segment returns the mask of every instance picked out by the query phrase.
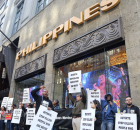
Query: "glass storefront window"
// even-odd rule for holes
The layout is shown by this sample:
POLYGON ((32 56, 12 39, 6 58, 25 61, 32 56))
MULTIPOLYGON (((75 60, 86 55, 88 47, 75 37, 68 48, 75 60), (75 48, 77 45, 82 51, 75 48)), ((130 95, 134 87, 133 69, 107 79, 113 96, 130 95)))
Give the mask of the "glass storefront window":
POLYGON ((80 70, 82 71, 82 73, 81 77, 83 86, 85 89, 87 88, 91 90, 96 89, 100 89, 101 93, 101 99, 104 99, 105 94, 108 93, 112 93, 113 97, 114 97, 112 101, 116 103, 118 108, 118 112, 120 112, 120 110, 125 104, 125 97, 129 95, 128 79, 127 62, 126 52, 125 45, 124 45, 117 48, 94 55, 90 57, 64 66, 59 68, 56 68, 55 79, 54 99, 58 99, 60 104, 61 109, 62 108, 71 106, 71 104, 67 96, 68 92, 67 88, 68 82, 68 72, 80 70))
MULTIPOLYGON (((30 93, 30 97, 33 103, 34 101, 34 100, 31 95, 31 91, 38 87, 39 87, 44 84, 45 77, 45 73, 41 74, 40 74, 25 80, 21 81, 17 83, 16 92, 14 100, 17 104, 20 102, 22 102, 23 92, 24 88, 29 88, 30 93)), ((42 95, 42 91, 41 89, 38 93, 38 95, 42 95)))

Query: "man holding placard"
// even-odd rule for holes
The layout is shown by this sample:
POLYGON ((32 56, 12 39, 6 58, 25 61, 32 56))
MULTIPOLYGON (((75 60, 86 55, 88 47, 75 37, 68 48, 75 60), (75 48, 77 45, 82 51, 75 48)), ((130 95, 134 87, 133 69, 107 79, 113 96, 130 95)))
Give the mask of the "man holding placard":
POLYGON ((49 101, 48 92, 47 90, 44 90, 44 93, 43 91, 42 96, 37 95, 36 93, 41 89, 45 89, 45 86, 40 86, 40 88, 37 88, 35 89, 31 92, 32 96, 36 102, 36 111, 35 112, 36 114, 40 106, 43 102, 47 102, 48 106, 48 108, 47 106, 48 110, 54 109, 53 108, 52 102, 50 99, 49 101))
MULTIPOLYGON (((78 94, 76 95, 76 99, 74 99, 72 95, 69 93, 68 95, 71 101, 74 105, 73 110, 72 108, 73 121, 72 119, 73 130, 80 130, 81 118, 81 110, 84 109, 85 109, 86 99, 86 93, 83 87, 82 88, 82 83, 78 84, 80 85, 82 92, 82 94, 78 94)), ((69 89, 69 84, 68 86, 68 91, 69 89)))
POLYGON ((137 116, 137 130, 139 130, 139 120, 140 116, 139 109, 138 107, 133 105, 132 103, 132 99, 130 96, 126 97, 125 103, 128 105, 121 110, 121 114, 123 115, 123 113, 136 114, 137 116))

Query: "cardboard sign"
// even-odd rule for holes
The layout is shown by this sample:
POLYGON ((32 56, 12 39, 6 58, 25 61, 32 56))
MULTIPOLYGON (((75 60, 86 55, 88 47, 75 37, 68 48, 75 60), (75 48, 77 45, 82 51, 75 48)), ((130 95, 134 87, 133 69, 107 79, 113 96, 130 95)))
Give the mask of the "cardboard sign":
POLYGON ((13 98, 9 98, 7 105, 7 110, 11 110, 11 107, 13 103, 13 98))
POLYGON ((12 116, 12 113, 5 113, 5 120, 11 120, 12 116))
POLYGON ((40 107, 38 111, 36 116, 35 116, 33 121, 32 122, 30 129, 31 130, 51 130, 53 126, 54 122, 57 117, 57 114, 59 114, 51 110, 48 110, 47 107, 45 107, 41 105, 40 106, 40 107))
POLYGON ((135 114, 124 114, 122 115, 118 113, 116 113, 115 129, 116 130, 137 130, 137 115, 135 114))
POLYGON ((13 116, 11 123, 19 124, 21 115, 22 109, 14 109, 13 116))
POLYGON ((30 103, 30 99, 29 88, 25 88, 23 92, 23 102, 21 103, 26 104, 30 103))
POLYGON ((69 93, 76 93, 81 92, 81 88, 79 84, 81 81, 81 69, 80 71, 76 71, 70 72, 68 73, 69 83, 69 93))
POLYGON ((94 130, 94 123, 95 113, 95 109, 90 109, 92 110, 82 110, 82 116, 80 130, 94 130))
POLYGON ((4 106, 6 108, 7 108, 7 104, 8 104, 9 97, 4 97, 2 102, 1 107, 4 106))
POLYGON ((35 114, 35 108, 28 108, 27 112, 26 121, 26 125, 31 125, 32 122, 34 118, 35 114))
POLYGON ((87 107, 87 109, 92 109, 91 106, 91 105, 94 99, 95 101, 95 99, 98 100, 100 103, 100 90, 95 90, 97 91, 91 90, 87 90, 88 100, 87 104, 88 102, 87 107))

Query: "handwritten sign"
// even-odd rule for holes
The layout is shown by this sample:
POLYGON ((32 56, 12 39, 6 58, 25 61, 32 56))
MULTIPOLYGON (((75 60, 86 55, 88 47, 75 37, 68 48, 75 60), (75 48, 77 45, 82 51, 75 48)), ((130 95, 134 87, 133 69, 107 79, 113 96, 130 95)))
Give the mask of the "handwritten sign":
POLYGON ((19 124, 21 115, 22 109, 14 109, 13 116, 11 123, 19 124))
POLYGON ((25 88, 23 92, 23 102, 21 103, 25 104, 30 103, 30 99, 29 88, 25 88))

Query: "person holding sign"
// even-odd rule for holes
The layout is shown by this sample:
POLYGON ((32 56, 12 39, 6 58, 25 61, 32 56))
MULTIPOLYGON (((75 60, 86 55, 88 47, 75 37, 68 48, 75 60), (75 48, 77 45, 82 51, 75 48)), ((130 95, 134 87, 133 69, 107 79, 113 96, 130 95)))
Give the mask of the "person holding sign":
POLYGON ((140 116, 139 109, 138 107, 133 105, 132 103, 132 99, 129 95, 128 97, 126 97, 125 103, 127 104, 126 107, 124 107, 121 111, 122 116, 124 114, 122 113, 136 114, 137 116, 137 130, 139 130, 139 122, 140 118, 139 120, 140 116))
POLYGON ((113 97, 111 93, 109 93, 105 95, 105 100, 101 100, 102 115, 102 121, 101 130, 113 130, 114 125, 114 121, 115 113, 117 113, 117 107, 115 103, 113 103, 113 97))
POLYGON ((96 110, 95 117, 94 122, 95 120, 94 130, 101 130, 102 118, 101 106, 99 101, 98 100, 94 100, 91 106, 91 108, 96 110))
MULTIPOLYGON (((7 122, 8 130, 14 130, 14 125, 15 124, 11 123, 12 118, 11 116, 11 120, 7 120, 7 122)), ((12 106, 10 111, 7 113, 11 113, 13 116, 14 107, 12 106)))
POLYGON ((5 116, 5 112, 6 108, 3 106, 1 107, 1 111, 0 124, 0 130, 4 130, 4 124, 5 116))
MULTIPOLYGON (((82 84, 80 81, 80 84, 79 84, 82 90, 82 94, 78 94, 76 95, 76 99, 72 98, 74 97, 69 93, 68 95, 71 101, 74 105, 73 110, 72 108, 72 113, 73 117, 72 122, 73 130, 80 130, 81 118, 81 110, 84 109, 85 109, 86 99, 86 93, 83 87, 82 88, 82 84)), ((68 88, 69 91, 69 85, 67 86, 68 88)))
POLYGON ((44 91, 42 94, 42 96, 37 95, 36 93, 41 89, 45 89, 45 87, 46 86, 40 86, 40 88, 37 88, 35 89, 31 92, 32 96, 36 102, 36 109, 35 113, 37 113, 40 106, 43 102, 44 101, 48 102, 48 110, 49 110, 53 109, 53 105, 51 100, 49 100, 48 93, 48 92, 49 91, 45 90, 44 91))

